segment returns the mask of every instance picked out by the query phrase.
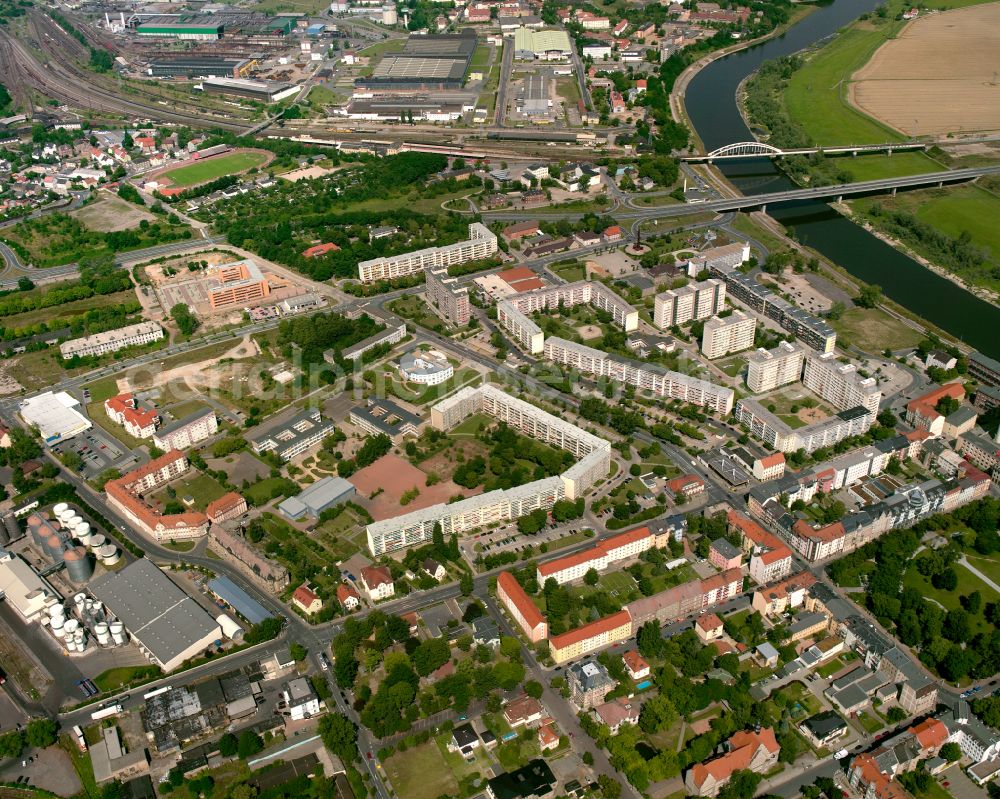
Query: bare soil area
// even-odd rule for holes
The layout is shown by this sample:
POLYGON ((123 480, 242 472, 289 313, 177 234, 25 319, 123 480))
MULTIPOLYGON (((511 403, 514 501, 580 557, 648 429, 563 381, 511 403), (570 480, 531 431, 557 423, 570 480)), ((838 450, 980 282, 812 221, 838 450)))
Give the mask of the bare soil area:
POLYGON ((102 193, 101 199, 72 212, 71 215, 77 218, 80 223, 92 230, 99 232, 114 232, 137 228, 142 220, 153 221, 157 218, 151 213, 140 208, 112 194, 102 193))
POLYGON ((864 67, 854 74, 849 99, 861 110, 907 135, 939 135, 944 133, 1000 130, 1000 49, 997 45, 996 31, 1000 28, 1000 2, 922 16, 907 25, 898 37, 885 43, 864 67))

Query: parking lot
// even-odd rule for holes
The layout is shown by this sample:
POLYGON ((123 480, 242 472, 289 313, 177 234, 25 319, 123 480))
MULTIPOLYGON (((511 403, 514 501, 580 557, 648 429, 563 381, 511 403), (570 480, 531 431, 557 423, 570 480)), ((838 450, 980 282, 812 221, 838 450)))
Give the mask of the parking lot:
POLYGON ((83 434, 61 443, 53 447, 53 452, 57 455, 70 451, 74 452, 82 458, 84 476, 88 479, 99 474, 103 471, 114 466, 124 466, 135 459, 129 455, 128 461, 118 464, 126 454, 125 448, 120 444, 96 428, 92 428, 83 434))

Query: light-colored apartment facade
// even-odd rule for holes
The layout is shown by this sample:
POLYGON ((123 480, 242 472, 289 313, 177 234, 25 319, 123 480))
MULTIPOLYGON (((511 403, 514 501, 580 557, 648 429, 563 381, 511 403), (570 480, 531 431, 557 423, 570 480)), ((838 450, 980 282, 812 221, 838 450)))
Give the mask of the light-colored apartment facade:
POLYGON ((731 353, 741 351, 753 346, 756 323, 756 318, 750 316, 736 309, 729 317, 713 317, 705 321, 701 349, 707 359, 715 359, 731 353))
POLYGON ((765 392, 800 380, 805 358, 805 349, 798 344, 782 341, 772 350, 759 349, 748 356, 748 371, 746 380, 748 388, 755 393, 765 392))
POLYGON ((443 430, 450 429, 471 414, 482 413, 512 426, 521 432, 574 454, 579 460, 560 476, 546 478, 508 489, 499 489, 451 503, 435 505, 368 525, 367 532, 370 551, 377 555, 420 544, 431 539, 435 525, 440 525, 444 535, 460 534, 492 523, 514 519, 541 508, 549 508, 562 498, 575 499, 581 496, 598 480, 606 477, 610 469, 610 443, 491 385, 464 388, 434 406, 431 411, 431 426, 443 430))
POLYGON ((447 321, 456 326, 467 326, 471 315, 471 306, 468 287, 458 285, 457 279, 449 276, 446 268, 439 269, 428 269, 425 273, 425 284, 427 297, 447 321))
POLYGON ((214 409, 204 409, 170 425, 164 426, 155 433, 153 439, 155 446, 167 452, 172 449, 183 450, 214 435, 218 429, 218 424, 214 409))
POLYGON ((657 294, 654 299, 654 324, 664 330, 694 320, 706 319, 721 312, 725 306, 726 288, 724 282, 715 278, 698 282, 657 294))
POLYGON ((126 347, 150 343, 164 338, 164 331, 156 322, 145 322, 64 342, 59 346, 62 358, 67 359, 77 356, 97 356, 117 351, 126 347))
POLYGON ((810 356, 805 360, 803 383, 807 388, 832 404, 840 411, 860 406, 877 415, 881 398, 881 393, 874 378, 866 378, 861 376, 854 365, 839 362, 833 352, 810 356))
POLYGON ((714 384, 699 378, 668 370, 653 364, 627 360, 581 344, 556 337, 545 339, 544 352, 546 358, 557 363, 567 365, 584 372, 613 380, 654 394, 665 399, 676 399, 706 408, 723 415, 731 412, 735 394, 732 389, 714 384))
POLYGON ((469 224, 469 240, 443 246, 427 248, 393 256, 386 256, 358 262, 359 278, 362 282, 394 279, 419 273, 426 269, 443 268, 489 257, 496 254, 498 247, 497 236, 482 223, 477 222, 469 224))

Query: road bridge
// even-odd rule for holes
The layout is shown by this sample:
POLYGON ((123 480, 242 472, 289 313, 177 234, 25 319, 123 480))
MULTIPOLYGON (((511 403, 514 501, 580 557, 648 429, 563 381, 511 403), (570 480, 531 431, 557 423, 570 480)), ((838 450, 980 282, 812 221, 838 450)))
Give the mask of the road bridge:
POLYGON ((717 149, 705 155, 689 156, 682 157, 683 161, 694 163, 712 163, 719 161, 744 159, 760 157, 779 158, 795 155, 808 155, 818 153, 826 155, 856 155, 885 152, 890 155, 895 151, 905 151, 924 150, 930 145, 922 142, 901 142, 874 144, 838 145, 783 149, 763 142, 751 141, 733 143, 717 149))

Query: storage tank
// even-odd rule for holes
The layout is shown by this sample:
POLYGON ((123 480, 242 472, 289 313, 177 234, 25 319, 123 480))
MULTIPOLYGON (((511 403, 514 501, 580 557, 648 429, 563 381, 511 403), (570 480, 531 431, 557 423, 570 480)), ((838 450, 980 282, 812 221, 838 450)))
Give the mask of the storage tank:
POLYGON ((110 632, 115 645, 119 645, 124 644, 126 640, 124 626, 121 622, 115 622, 110 625, 110 632))
POLYGON ((64 552, 64 560, 68 577, 73 583, 84 583, 92 577, 93 573, 93 566, 87 554, 86 549, 82 546, 76 546, 64 552))
POLYGON ((69 503, 61 502, 54 505, 52 509, 53 512, 56 516, 61 518, 62 514, 66 513, 69 509, 69 503))
POLYGON ((90 523, 81 521, 83 522, 78 523, 74 529, 74 537, 81 538, 85 536, 89 539, 93 534, 90 523))
POLYGON ((221 614, 215 619, 221 628, 222 632, 225 637, 235 641, 243 640, 244 630, 233 618, 226 614, 221 614))
POLYGON ((86 632, 82 629, 77 629, 74 634, 73 639, 77 647, 77 651, 84 651, 86 644, 86 632))
POLYGON ((382 19, 382 24, 389 26, 397 25, 398 17, 397 10, 395 5, 387 5, 382 7, 381 13, 382 19))
POLYGON ((50 617, 65 617, 65 609, 62 604, 57 602, 49 607, 48 612, 50 617))
POLYGON ((73 618, 65 618, 63 628, 64 632, 67 636, 71 636, 77 632, 80 628, 80 622, 73 618))
POLYGON ((83 521, 81 517, 75 513, 73 513, 61 520, 61 525, 64 529, 72 531, 75 527, 75 526, 83 521))
POLYGON ((0 543, 6 544, 21 537, 22 533, 19 525, 13 514, 6 514, 3 518, 3 524, 0 528, 0 543))
POLYGON ((63 548, 61 539, 57 535, 53 534, 45 538, 43 542, 44 549, 48 557, 54 561, 58 561, 62 560, 62 552, 63 548))
POLYGON ((106 544, 98 550, 98 555, 105 566, 114 566, 120 559, 120 552, 114 544, 106 544))
POLYGON ((89 547, 94 553, 107 543, 106 537, 102 534, 98 533, 91 536, 89 547))
POLYGON ((64 635, 63 628, 65 624, 65 620, 63 616, 50 616, 50 626, 54 635, 58 638, 62 638, 64 635))
POLYGON ((94 626, 94 633, 100 646, 107 646, 111 640, 108 623, 100 622, 94 626))
POLYGON ((74 597, 74 603, 77 613, 82 614, 85 610, 87 598, 85 593, 79 591, 74 597))
POLYGON ((33 541, 36 545, 41 545, 42 539, 43 522, 41 517, 37 514, 31 514, 27 520, 27 527, 33 541))

